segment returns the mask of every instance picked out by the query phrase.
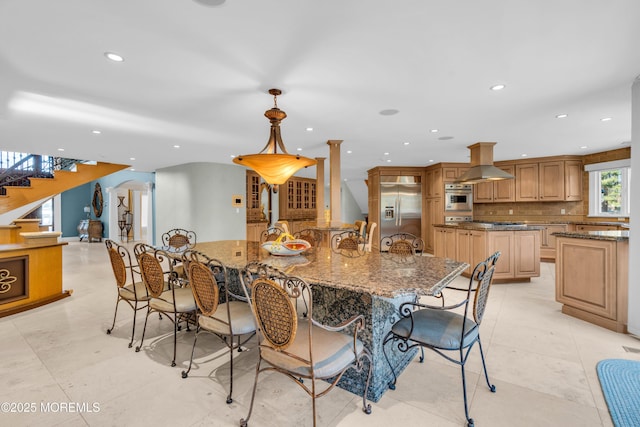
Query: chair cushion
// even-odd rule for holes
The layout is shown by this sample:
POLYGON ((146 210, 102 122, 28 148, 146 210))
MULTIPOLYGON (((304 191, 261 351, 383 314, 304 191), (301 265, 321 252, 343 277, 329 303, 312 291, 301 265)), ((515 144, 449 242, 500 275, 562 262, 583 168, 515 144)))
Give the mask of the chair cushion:
POLYGON ((118 288, 118 291, 121 298, 132 301, 136 300, 135 294, 137 294, 139 301, 145 301, 149 299, 145 286, 143 282, 135 282, 137 283, 127 285, 121 288, 118 288))
MULTIPOLYGON (((353 337, 339 332, 328 331, 312 325, 314 372, 316 378, 329 378, 336 375, 356 360, 353 350, 353 337)), ((263 339, 261 352, 263 358, 269 363, 274 366, 280 367, 301 376, 311 376, 311 370, 309 365, 285 354, 270 348, 267 341, 263 339)), ((309 361, 309 321, 299 319, 295 340, 285 351, 309 361)), ((364 347, 360 340, 356 340, 356 348, 358 355, 362 352, 364 347)))
MULTIPOLYGON (((189 287, 185 288, 175 288, 175 308, 176 312, 186 312, 195 311, 196 305, 191 289, 189 287)), ((153 309, 165 312, 173 312, 174 310, 172 290, 167 290, 162 293, 159 298, 151 298, 149 303, 152 309, 153 309)))
MULTIPOLYGON (((397 335, 425 345, 448 350, 460 349, 461 332, 464 316, 450 311, 429 309, 422 309, 413 312, 414 326, 412 336, 408 336, 412 321, 408 318, 404 318, 393 325, 392 332, 397 335)), ((467 319, 465 326, 466 335, 462 346, 464 348, 472 344, 477 338, 479 329, 474 321, 467 319)))
MULTIPOLYGON (((232 329, 233 335, 240 335, 254 332, 256 328, 254 317, 249 304, 239 301, 232 301, 228 303, 231 319, 232 329)), ((223 335, 229 335, 228 319, 227 314, 227 303, 219 304, 212 316, 199 316, 199 323, 202 328, 209 331, 223 335)))

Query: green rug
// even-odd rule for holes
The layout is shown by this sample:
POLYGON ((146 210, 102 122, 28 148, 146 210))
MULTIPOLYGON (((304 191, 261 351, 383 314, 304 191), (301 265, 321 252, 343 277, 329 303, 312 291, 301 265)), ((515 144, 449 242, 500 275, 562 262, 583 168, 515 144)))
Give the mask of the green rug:
POLYGON ((613 422, 616 427, 636 427, 640 426, 640 361, 636 361, 621 359, 605 359, 597 363, 597 372, 601 387, 613 422))

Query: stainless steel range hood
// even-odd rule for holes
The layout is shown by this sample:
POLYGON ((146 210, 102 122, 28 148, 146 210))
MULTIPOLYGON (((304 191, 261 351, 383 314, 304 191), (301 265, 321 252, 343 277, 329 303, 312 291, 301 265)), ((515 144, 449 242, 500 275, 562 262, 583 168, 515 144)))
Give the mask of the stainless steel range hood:
POLYGON ((479 142, 468 147, 471 152, 471 168, 457 179, 455 183, 473 184, 482 182, 509 179, 513 179, 515 177, 493 165, 493 146, 497 143, 493 142, 479 142))

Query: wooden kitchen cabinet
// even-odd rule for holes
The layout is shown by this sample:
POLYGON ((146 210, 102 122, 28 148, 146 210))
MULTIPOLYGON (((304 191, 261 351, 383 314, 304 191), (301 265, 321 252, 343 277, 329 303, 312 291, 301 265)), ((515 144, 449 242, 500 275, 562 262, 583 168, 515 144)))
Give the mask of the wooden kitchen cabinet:
POLYGON ((256 221, 260 220, 263 213, 261 209, 261 176, 254 171, 248 169, 246 172, 246 207, 247 221, 256 221))
POLYGON ((434 253, 435 231, 434 225, 444 223, 444 218, 443 203, 441 198, 426 198, 426 228, 425 251, 432 254, 434 253))
MULTIPOLYGON (((578 201, 582 200, 583 165, 581 160, 573 160, 560 159, 554 160, 515 164, 515 201, 520 202, 543 201, 578 201)), ((509 201, 507 200, 497 200, 494 194, 494 201, 509 201)))
POLYGON ((527 278, 540 276, 540 230, 532 230, 528 231, 514 232, 514 278, 527 278))
POLYGON ((520 202, 527 202, 536 201, 540 198, 538 196, 539 190, 539 174, 538 163, 524 163, 522 164, 517 164, 515 169, 516 173, 515 192, 516 190, 515 201, 520 202))
POLYGON ((246 240, 259 242, 261 235, 263 231, 267 230, 268 224, 265 220, 265 222, 259 222, 247 223, 246 228, 247 228, 246 235, 246 240))
POLYGON ((279 199, 279 219, 288 220, 296 220, 313 219, 317 218, 316 201, 317 190, 316 185, 316 180, 308 178, 292 177, 285 184, 281 186, 281 193, 279 199))
POLYGON ((476 265, 487 258, 487 245, 486 232, 481 230, 472 230, 460 229, 456 231, 457 247, 456 249, 457 253, 456 260, 462 262, 469 264, 469 266, 463 273, 464 275, 469 276, 471 275, 476 265))
POLYGON ((617 332, 626 333, 627 327, 629 267, 628 240, 600 240, 561 236, 557 240, 556 277, 556 300, 563 304, 561 312, 617 332))
POLYGON ((469 167, 442 167, 442 173, 443 181, 448 182, 455 181, 460 176, 469 170, 469 167))
POLYGON ((543 228, 541 232, 540 256, 541 260, 555 261, 556 257, 556 236, 553 235, 553 233, 560 232, 564 232, 568 231, 568 224, 540 224, 543 228))
POLYGON ((450 258, 451 259, 456 259, 457 253, 456 229, 448 227, 435 227, 434 255, 438 257, 450 258))
POLYGON ((567 160, 564 167, 565 171, 564 181, 565 187, 565 201, 579 201, 583 199, 583 182, 584 166, 582 160, 567 160))
MULTIPOLYGON (((506 180, 491 181, 479 183, 474 185, 474 203, 512 202, 515 201, 515 179, 504 179, 506 180)), ((515 176, 515 165, 501 165, 496 167, 514 176, 515 176)))
POLYGON ((435 256, 451 258, 461 262, 467 262, 471 267, 462 274, 468 277, 479 262, 483 261, 499 250, 501 255, 496 265, 494 279, 498 282, 528 281, 532 277, 538 277, 540 273, 540 230, 536 229, 508 230, 477 229, 446 227, 435 227, 435 256))
POLYGON ((540 234, 539 230, 520 230, 518 231, 494 231, 488 232, 487 242, 488 250, 488 255, 492 254, 497 251, 501 252, 494 275, 494 279, 498 281, 513 281, 530 280, 531 277, 538 277, 540 274, 540 234))
POLYGON ((538 164, 539 182, 539 201, 564 201, 565 197, 565 174, 564 161, 552 161, 548 162, 541 162, 538 164))
POLYGON ((427 169, 425 173, 426 185, 426 192, 425 196, 429 198, 432 197, 439 197, 443 196, 444 186, 442 176, 442 168, 433 168, 431 169, 427 169))

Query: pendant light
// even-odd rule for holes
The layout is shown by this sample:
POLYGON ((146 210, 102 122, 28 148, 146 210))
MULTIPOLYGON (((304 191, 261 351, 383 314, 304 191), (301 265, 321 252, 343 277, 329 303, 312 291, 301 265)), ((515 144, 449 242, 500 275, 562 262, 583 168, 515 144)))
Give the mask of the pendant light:
POLYGON ((294 174, 299 170, 304 167, 315 165, 316 161, 312 159, 298 155, 289 154, 285 148, 281 137, 280 126, 280 122, 287 117, 286 113, 277 107, 277 96, 281 95, 281 90, 277 89, 270 89, 269 92, 274 98, 274 107, 266 111, 264 115, 269 119, 271 126, 269 139, 262 151, 256 154, 240 155, 234 158, 233 162, 251 169, 258 173, 267 183, 273 186, 275 192, 277 192, 277 186, 283 184, 294 174))

